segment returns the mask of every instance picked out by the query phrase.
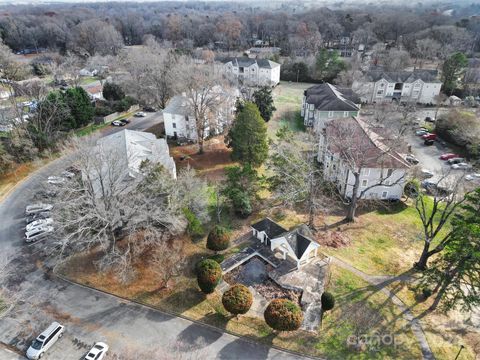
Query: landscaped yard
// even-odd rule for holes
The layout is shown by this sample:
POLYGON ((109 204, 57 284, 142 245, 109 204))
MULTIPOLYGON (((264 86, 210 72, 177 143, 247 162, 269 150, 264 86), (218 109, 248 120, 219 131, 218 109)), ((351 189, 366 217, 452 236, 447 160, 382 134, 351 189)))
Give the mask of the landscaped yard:
MULTIPOLYGON (((327 356, 331 359, 415 359, 420 358, 419 348, 410 330, 404 328, 406 324, 399 312, 384 294, 376 291, 350 272, 334 267, 331 274, 329 290, 336 296, 337 306, 324 319, 322 328, 317 333, 302 331, 275 333, 265 323, 262 318, 252 317, 250 313, 236 318, 227 313, 221 303, 221 296, 218 291, 206 296, 201 293, 197 286, 192 267, 201 258, 212 255, 205 247, 205 242, 193 243, 184 238, 187 244, 184 254, 190 264, 189 269, 171 285, 169 289, 159 289, 155 273, 146 266, 146 261, 136 265, 137 277, 132 283, 126 286, 117 282, 113 274, 99 274, 92 265, 93 258, 78 256, 60 271, 73 280, 128 298, 150 305, 156 308, 213 325, 239 335, 247 336, 262 342, 316 356, 327 356), (396 344, 379 344, 357 352, 348 345, 347 338, 354 334, 372 335, 377 333, 394 335, 396 344)), ((227 255, 239 251, 238 246, 227 250, 227 255)))

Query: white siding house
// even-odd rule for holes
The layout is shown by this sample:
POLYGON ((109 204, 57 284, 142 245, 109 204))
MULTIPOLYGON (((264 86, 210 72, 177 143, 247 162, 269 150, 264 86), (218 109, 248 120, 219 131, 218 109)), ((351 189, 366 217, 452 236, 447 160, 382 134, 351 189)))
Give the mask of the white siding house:
POLYGON ((283 259, 287 261, 287 257, 297 264, 297 269, 315 259, 317 255, 319 244, 308 238, 305 234, 301 226, 291 231, 288 231, 270 219, 266 218, 250 226, 251 227, 253 236, 259 240, 264 245, 270 248, 271 253, 280 252, 283 259))
POLYGON ((327 123, 326 129, 319 134, 319 146, 318 161, 322 164, 325 179, 335 184, 340 194, 347 199, 352 197, 355 181, 354 171, 360 172, 359 192, 364 192, 362 199, 379 199, 390 200, 402 198, 405 183, 407 179, 406 175, 410 166, 399 152, 391 150, 385 143, 385 139, 375 133, 361 120, 357 118, 336 119, 327 123), (347 120, 352 136, 351 156, 335 145, 336 125, 340 120, 344 125, 347 120), (355 157, 355 142, 362 143, 358 150, 359 154, 357 163, 351 158, 355 157), (349 155, 349 159, 342 158, 349 155))
MULTIPOLYGON (((191 141, 197 141, 197 127, 195 117, 189 99, 184 95, 178 95, 171 98, 163 112, 166 137, 185 139, 191 141)), ((215 114, 210 114, 210 118, 205 125, 205 137, 212 136, 224 132, 233 119, 234 115, 236 98, 240 95, 237 89, 229 89, 218 87, 212 96, 218 96, 220 104, 216 110, 215 114)))
POLYGON ((359 94, 363 103, 370 103, 392 101, 412 102, 424 104, 436 104, 436 95, 440 95, 441 83, 437 78, 437 72, 426 70, 392 72, 376 71, 368 71, 362 78, 355 80, 352 86, 353 90, 359 94))
POLYGON ((302 103, 301 115, 304 119, 304 126, 313 127, 316 131, 325 127, 325 122, 330 119, 357 116, 360 109, 360 99, 351 89, 341 89, 328 83, 313 86, 304 91, 302 103))
POLYGON ((223 69, 227 77, 231 80, 235 80, 242 84, 252 86, 276 86, 280 81, 280 72, 281 64, 265 59, 253 59, 246 57, 241 57, 239 58, 231 58, 223 61, 223 69))

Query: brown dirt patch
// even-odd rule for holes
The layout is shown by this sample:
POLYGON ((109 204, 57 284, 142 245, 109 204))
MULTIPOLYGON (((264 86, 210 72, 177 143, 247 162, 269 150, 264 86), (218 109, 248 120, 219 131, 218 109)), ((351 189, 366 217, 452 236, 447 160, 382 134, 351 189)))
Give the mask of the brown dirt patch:
POLYGON ((198 154, 198 149, 197 145, 191 145, 172 147, 170 149, 171 155, 174 159, 178 169, 184 168, 189 166, 198 171, 199 171, 200 175, 212 181, 222 180, 224 176, 224 167, 236 164, 230 159, 231 149, 227 148, 224 142, 224 136, 218 136, 209 140, 205 144, 203 154, 198 154))
POLYGON ((337 248, 345 247, 351 245, 351 239, 347 234, 336 231, 328 231, 322 232, 317 234, 316 239, 319 244, 330 247, 337 248))

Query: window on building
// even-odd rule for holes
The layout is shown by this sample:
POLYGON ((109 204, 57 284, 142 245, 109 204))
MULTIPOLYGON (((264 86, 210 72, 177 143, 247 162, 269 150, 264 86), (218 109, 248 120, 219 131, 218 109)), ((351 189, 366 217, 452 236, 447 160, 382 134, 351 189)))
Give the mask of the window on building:
POLYGON ((382 193, 382 197, 383 199, 387 198, 388 194, 388 191, 383 191, 382 193))
POLYGON ((328 114, 329 119, 331 117, 333 117, 334 113, 333 111, 329 111, 328 114))
POLYGON ((420 83, 416 83, 414 86, 414 88, 418 89, 419 87, 420 89, 420 83))
POLYGON ((176 128, 176 123, 172 123, 172 127, 175 128, 176 128))
POLYGON ((377 93, 377 97, 381 97, 383 94, 383 90, 378 90, 377 93))
POLYGON ((388 169, 387 172, 387 177, 390 177, 392 175, 393 171, 393 169, 388 169))
POLYGON ((348 111, 344 111, 344 115, 342 116, 347 117, 349 116, 349 112, 348 111))
POLYGON ((419 91, 418 90, 414 90, 412 94, 413 97, 418 97, 419 93, 419 91))
POLYGON ((362 180, 361 186, 364 187, 366 187, 368 184, 368 180, 364 179, 365 180, 362 180))
POLYGON ((385 84, 383 83, 381 83, 380 86, 380 88, 384 88, 385 84))

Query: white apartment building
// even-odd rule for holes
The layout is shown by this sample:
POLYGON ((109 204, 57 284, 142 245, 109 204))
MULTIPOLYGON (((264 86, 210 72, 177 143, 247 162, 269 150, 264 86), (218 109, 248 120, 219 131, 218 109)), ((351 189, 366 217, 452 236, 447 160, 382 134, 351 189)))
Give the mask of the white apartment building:
POLYGON ((352 197, 355 180, 353 171, 360 171, 360 184, 359 193, 363 192, 361 199, 380 199, 389 200, 401 198, 406 180, 406 173, 410 166, 399 153, 390 149, 387 140, 370 129, 368 125, 358 118, 352 117, 347 119, 337 119, 327 122, 325 130, 320 133, 318 160, 323 166, 325 179, 334 183, 342 196, 347 199, 352 197), (342 122, 342 127, 348 126, 351 137, 351 148, 343 146, 339 147, 335 137, 337 136, 338 122, 342 122))
POLYGON ((352 88, 360 97, 362 103, 371 103, 391 101, 412 102, 424 104, 436 104, 436 95, 439 95, 442 83, 437 78, 437 71, 423 70, 388 72, 375 70, 366 72, 363 77, 354 81, 352 88))
MULTIPOLYGON (((191 141, 197 141, 197 124, 191 104, 188 98, 184 94, 174 96, 168 103, 163 112, 166 137, 184 139, 191 141)), ((236 99, 239 95, 238 89, 227 89, 219 87, 211 95, 218 97, 218 106, 214 114, 210 113, 206 121, 204 138, 223 133, 231 123, 234 117, 236 99)))
POLYGON ((276 86, 280 81, 280 72, 281 64, 265 59, 253 59, 246 57, 239 57, 237 58, 230 58, 224 61, 223 62, 223 69, 228 78, 235 80, 242 84, 250 86, 276 86))

